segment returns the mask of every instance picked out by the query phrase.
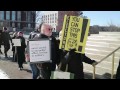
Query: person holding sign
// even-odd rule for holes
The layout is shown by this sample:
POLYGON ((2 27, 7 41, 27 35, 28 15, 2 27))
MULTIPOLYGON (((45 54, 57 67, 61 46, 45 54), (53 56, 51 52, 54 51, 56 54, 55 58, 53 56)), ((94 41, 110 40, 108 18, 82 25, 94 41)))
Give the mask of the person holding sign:
MULTIPOLYGON (((40 33, 39 37, 36 37, 32 40, 34 40, 49 39, 51 43, 50 45, 51 49, 51 53, 50 51, 51 55, 51 58, 52 62, 48 62, 38 63, 40 65, 37 65, 39 69, 40 67, 42 70, 40 74, 41 74, 44 79, 50 79, 51 73, 52 70, 53 72, 56 68, 56 63, 58 66, 59 62, 59 57, 58 59, 59 52, 58 54, 59 47, 57 43, 56 38, 52 36, 52 28, 49 24, 45 23, 43 23, 41 27, 40 25, 39 31, 40 33)), ((26 55, 27 57, 29 56, 27 55, 26 55)))
POLYGON ((17 46, 16 51, 18 64, 19 70, 22 70, 23 68, 23 64, 25 61, 25 50, 26 46, 25 39, 23 36, 23 33, 22 32, 18 32, 18 36, 17 39, 20 39, 21 42, 21 46, 17 46))
MULTIPOLYGON (((92 60, 86 56, 87 55, 80 53, 76 53, 75 51, 77 50, 74 49, 69 50, 71 51, 66 51, 68 53, 66 55, 64 54, 64 58, 63 60, 63 55, 62 54, 66 52, 65 51, 63 52, 61 54, 62 56, 61 61, 62 65, 60 69, 60 70, 65 71, 66 65, 67 63, 68 65, 68 72, 74 73, 74 79, 84 79, 83 64, 83 62, 94 65, 94 64, 98 63, 94 60, 92 60)), ((61 31, 60 30, 59 37, 60 41, 62 37, 61 37, 63 32, 61 31)))

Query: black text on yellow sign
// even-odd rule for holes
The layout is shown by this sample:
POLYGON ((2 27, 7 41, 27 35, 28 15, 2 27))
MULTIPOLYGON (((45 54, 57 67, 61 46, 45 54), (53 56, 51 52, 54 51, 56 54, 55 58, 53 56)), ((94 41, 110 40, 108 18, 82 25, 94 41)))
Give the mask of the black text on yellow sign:
POLYGON ((79 53, 84 53, 85 51, 85 47, 88 34, 89 29, 90 21, 89 19, 84 19, 80 17, 73 16, 69 16, 65 15, 64 20, 62 31, 62 39, 61 39, 59 48, 62 49, 69 51, 71 49, 76 49, 76 52, 79 53))

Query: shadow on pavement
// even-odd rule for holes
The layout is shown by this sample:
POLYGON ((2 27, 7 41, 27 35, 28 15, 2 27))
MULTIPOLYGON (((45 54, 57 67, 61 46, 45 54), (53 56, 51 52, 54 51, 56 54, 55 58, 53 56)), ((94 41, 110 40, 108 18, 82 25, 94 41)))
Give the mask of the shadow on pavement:
POLYGON ((0 56, 0 60, 7 60, 12 61, 13 58, 9 56, 9 57, 6 58, 5 56, 1 55, 0 56))
MULTIPOLYGON (((95 74, 95 79, 111 79, 111 74, 109 73, 104 73, 103 75, 95 74)), ((90 73, 84 72, 85 79, 92 79, 93 77, 93 73, 90 73)), ((113 77, 115 80, 115 73, 113 77)))
POLYGON ((32 73, 31 70, 26 69, 22 69, 25 71, 29 73, 32 73))

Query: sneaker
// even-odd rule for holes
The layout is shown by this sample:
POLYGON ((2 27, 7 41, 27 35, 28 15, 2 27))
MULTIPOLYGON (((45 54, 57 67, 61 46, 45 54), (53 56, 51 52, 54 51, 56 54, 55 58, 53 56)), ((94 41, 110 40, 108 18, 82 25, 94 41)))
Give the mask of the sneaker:
POLYGON ((22 69, 23 68, 19 68, 20 72, 22 69))

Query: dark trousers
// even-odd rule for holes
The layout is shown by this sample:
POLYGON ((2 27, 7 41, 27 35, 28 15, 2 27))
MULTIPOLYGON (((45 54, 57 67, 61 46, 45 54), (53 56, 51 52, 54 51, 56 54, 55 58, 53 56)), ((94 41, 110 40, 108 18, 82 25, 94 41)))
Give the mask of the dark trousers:
POLYGON ((42 71, 40 72, 43 79, 50 79, 51 74, 51 70, 43 68, 39 71, 42 71))
MULTIPOLYGON (((72 62, 68 63, 68 69, 67 71, 74 74, 74 79, 84 79, 83 65, 82 63, 80 66, 80 63, 77 63, 73 61, 74 62, 70 63, 72 62), (78 64, 78 65, 77 66, 77 64, 78 64)), ((60 70, 65 71, 66 71, 67 65, 67 64, 63 63, 62 64, 60 70)))
POLYGON ((17 58, 18 66, 19 68, 23 68, 23 64, 25 61, 25 57, 24 52, 20 53, 21 52, 17 53, 17 58))
POLYGON ((10 48, 10 44, 9 43, 5 43, 7 44, 4 44, 4 51, 5 57, 7 57, 7 53, 10 48))
POLYGON ((51 71, 55 71, 56 65, 57 64, 51 63, 43 63, 42 66, 43 67, 39 70, 41 75, 43 79, 50 79, 51 75, 51 71))
POLYGON ((120 61, 119 59, 119 63, 116 74, 116 79, 120 79, 120 61))
POLYGON ((19 60, 18 60, 18 66, 19 68, 23 68, 23 61, 19 60))

